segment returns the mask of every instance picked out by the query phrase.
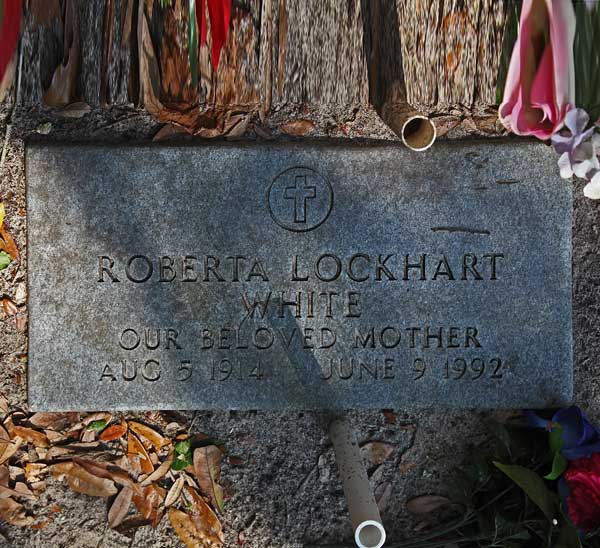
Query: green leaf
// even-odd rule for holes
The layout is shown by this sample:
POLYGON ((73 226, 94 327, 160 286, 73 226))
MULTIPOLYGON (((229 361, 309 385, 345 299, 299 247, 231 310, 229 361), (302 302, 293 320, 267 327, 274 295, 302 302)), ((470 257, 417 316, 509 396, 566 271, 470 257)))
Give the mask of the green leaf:
POLYGON ((562 428, 559 424, 555 424, 551 430, 548 435, 548 439, 550 450, 555 453, 561 451, 564 445, 564 441, 562 437, 562 428))
POLYGON ((197 32, 196 9, 196 0, 188 0, 189 10, 188 33, 188 48, 190 69, 192 80, 193 87, 197 87, 198 83, 198 37, 197 32))
POLYGON ((498 456, 501 458, 507 458, 512 460, 511 441, 510 433, 507 429, 503 424, 499 422, 491 419, 488 423, 488 428, 499 443, 503 454, 498 456))
POLYGON ((97 420, 92 422, 87 426, 87 430, 93 430, 99 433, 103 431, 106 428, 107 424, 106 420, 97 420))
POLYGON ((539 475, 533 471, 521 466, 515 465, 506 465, 494 461, 494 465, 506 475, 523 490, 529 498, 543 513, 549 521, 553 521, 558 513, 558 500, 555 494, 548 489, 539 475))
POLYGON ((191 451, 191 445, 189 440, 183 440, 176 443, 174 448, 176 452, 180 455, 185 455, 190 453, 191 451))
POLYGON ((563 473, 566 469, 568 464, 567 460, 564 458, 560 452, 555 452, 553 460, 552 469, 550 473, 543 477, 546 479, 552 481, 558 479, 563 473))
POLYGON ((567 523, 561 529, 556 543, 554 548, 581 548, 581 541, 577 532, 577 531, 571 524, 567 523))
POLYGON ((180 455, 172 461, 171 470, 179 471, 183 470, 189 466, 192 465, 192 461, 191 454, 180 455))
POLYGON ((4 4, 3 0, 0 0, 0 28, 2 24, 3 14, 3 10, 4 4))
POLYGON ((0 251, 0 270, 2 270, 8 267, 12 260, 10 256, 4 251, 0 251))

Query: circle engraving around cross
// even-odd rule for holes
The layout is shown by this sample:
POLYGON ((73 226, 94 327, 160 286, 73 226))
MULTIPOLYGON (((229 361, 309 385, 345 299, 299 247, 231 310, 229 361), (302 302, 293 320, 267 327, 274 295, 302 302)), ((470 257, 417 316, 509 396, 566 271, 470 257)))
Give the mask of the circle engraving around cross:
POLYGON ((327 180, 315 170, 305 167, 292 167, 283 171, 274 179, 269 188, 268 195, 268 204, 270 213, 274 221, 284 229, 295 232, 303 232, 313 230, 322 224, 330 214, 333 204, 333 189, 327 180))

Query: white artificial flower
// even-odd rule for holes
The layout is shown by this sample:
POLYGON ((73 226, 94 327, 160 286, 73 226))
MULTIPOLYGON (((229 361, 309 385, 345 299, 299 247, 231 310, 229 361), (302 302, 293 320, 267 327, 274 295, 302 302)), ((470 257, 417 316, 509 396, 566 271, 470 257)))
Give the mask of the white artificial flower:
POLYGON ((590 182, 584 187, 583 192, 586 197, 592 199, 600 199, 600 170, 597 170, 591 178, 590 182))
POLYGON ((581 178, 586 178, 590 173, 600 169, 600 163, 596 154, 600 148, 600 135, 596 134, 594 127, 586 128, 589 123, 589 116, 583 109, 573 108, 565 115, 565 125, 567 129, 563 134, 554 134, 551 139, 554 148, 560 156, 558 161, 561 177, 567 179, 575 175, 581 178))

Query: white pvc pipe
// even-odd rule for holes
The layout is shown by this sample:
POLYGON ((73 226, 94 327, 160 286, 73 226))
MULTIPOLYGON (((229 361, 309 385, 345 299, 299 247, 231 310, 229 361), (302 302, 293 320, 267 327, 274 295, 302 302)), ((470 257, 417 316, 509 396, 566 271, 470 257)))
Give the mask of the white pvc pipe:
POLYGON ((430 119, 425 116, 419 114, 410 117, 402 124, 401 137, 404 144, 413 151, 424 151, 431 147, 437 138, 437 133, 435 125, 430 119))
POLYGON ((353 431, 346 421, 340 419, 336 419, 330 424, 329 431, 334 449, 339 475, 342 481, 351 521, 355 536, 356 545, 360 548, 381 548, 386 540, 386 533, 381 521, 380 514, 371 489, 367 475, 353 431))

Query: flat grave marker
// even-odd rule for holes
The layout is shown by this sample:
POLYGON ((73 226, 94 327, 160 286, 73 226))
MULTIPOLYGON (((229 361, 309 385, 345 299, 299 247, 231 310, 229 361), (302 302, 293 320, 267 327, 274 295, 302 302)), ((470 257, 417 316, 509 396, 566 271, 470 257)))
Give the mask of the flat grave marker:
POLYGON ((572 390, 571 277, 571 188, 560 179, 552 150, 535 143, 459 142, 439 144, 421 155, 395 145, 273 144, 108 147, 34 144, 27 147, 29 314, 29 403, 35 410, 150 409, 315 409, 412 407, 416 406, 509 407, 557 405, 569 401, 572 390))

